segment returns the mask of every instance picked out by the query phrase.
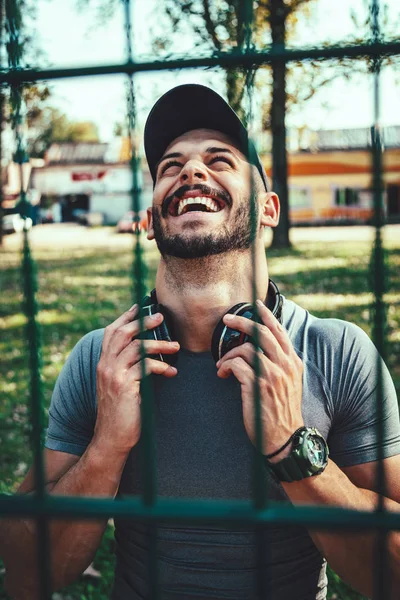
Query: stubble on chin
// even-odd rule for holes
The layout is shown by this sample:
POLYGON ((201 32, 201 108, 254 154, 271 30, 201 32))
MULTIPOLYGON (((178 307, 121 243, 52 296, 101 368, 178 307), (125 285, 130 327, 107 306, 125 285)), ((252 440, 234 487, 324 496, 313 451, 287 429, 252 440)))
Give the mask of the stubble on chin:
MULTIPOLYGON (((249 202, 243 202, 231 217, 231 223, 222 225, 220 230, 207 234, 192 235, 178 234, 170 234, 167 226, 162 226, 160 212, 156 206, 153 210, 153 226, 155 239, 160 253, 166 261, 171 257, 195 261, 202 261, 212 256, 216 256, 223 253, 248 250, 251 246, 253 239, 251 223, 250 206, 249 202)), ((195 223, 186 223, 186 229, 194 229, 195 223)), ((255 217, 258 221, 258 213, 255 217)))

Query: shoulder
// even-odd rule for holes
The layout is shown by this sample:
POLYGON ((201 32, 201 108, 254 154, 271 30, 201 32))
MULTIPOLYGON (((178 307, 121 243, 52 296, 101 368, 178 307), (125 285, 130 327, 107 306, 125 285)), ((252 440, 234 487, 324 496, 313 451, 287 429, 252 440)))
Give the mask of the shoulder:
POLYGON ((359 406, 367 399, 374 398, 380 386, 382 398, 395 398, 396 395, 392 379, 386 366, 379 354, 374 344, 365 331, 355 324, 343 320, 332 318, 318 318, 288 299, 285 304, 286 314, 283 319, 290 338, 296 350, 310 363, 322 373, 335 403, 340 406, 353 406, 353 401, 359 406))
POLYGON ((52 406, 57 405, 61 402, 63 406, 72 405, 92 407, 94 408, 96 404, 96 368, 101 354, 102 342, 104 333, 104 329, 99 329, 90 332, 81 338, 73 348, 58 377, 53 393, 52 402, 52 406))
POLYGON ((49 449, 78 455, 82 455, 90 441, 94 430, 97 409, 96 392, 96 368, 100 357, 104 330, 98 329, 87 334, 79 340, 72 350, 59 375, 53 391, 49 413, 49 421, 45 445, 49 449))
POLYGON ((391 377, 374 344, 367 334, 355 324, 335 318, 317 318, 288 299, 285 306, 284 324, 288 330, 289 336, 296 350, 307 364, 319 372, 323 378, 336 407, 353 406, 355 402, 358 407, 362 406, 362 402, 374 396, 380 382, 383 397, 395 397, 395 392, 391 377))
POLYGON ((334 353, 338 359, 337 353, 340 352, 340 359, 344 360, 351 355, 355 356, 361 349, 364 355, 376 358, 377 352, 374 345, 367 334, 358 326, 350 322, 334 318, 319 318, 290 300, 285 299, 283 315, 284 315, 284 323, 293 344, 304 355, 314 360, 320 358, 327 353, 334 353))
POLYGON ((104 335, 104 327, 90 332, 83 336, 77 343, 71 352, 71 356, 81 356, 95 361, 99 359, 101 352, 104 335))
POLYGON ((104 328, 102 329, 94 330, 88 333, 81 338, 72 349, 64 366, 61 375, 70 373, 75 375, 79 375, 79 378, 85 380, 93 371, 95 372, 101 353, 104 334, 104 328))

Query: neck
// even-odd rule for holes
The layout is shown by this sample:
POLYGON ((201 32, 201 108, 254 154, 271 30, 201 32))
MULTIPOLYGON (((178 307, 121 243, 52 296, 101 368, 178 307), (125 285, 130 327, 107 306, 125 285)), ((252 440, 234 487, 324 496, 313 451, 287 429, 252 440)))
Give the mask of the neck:
MULTIPOLYGON (((170 312, 175 337, 180 343, 182 347, 195 352, 210 351, 212 334, 219 320, 236 303, 253 301, 253 273, 251 257, 251 250, 197 259, 183 259, 167 257, 161 259, 156 278, 157 301, 165 306, 170 312)), ((264 245, 256 250, 255 286, 257 298, 266 299, 268 285, 268 273, 264 245)))

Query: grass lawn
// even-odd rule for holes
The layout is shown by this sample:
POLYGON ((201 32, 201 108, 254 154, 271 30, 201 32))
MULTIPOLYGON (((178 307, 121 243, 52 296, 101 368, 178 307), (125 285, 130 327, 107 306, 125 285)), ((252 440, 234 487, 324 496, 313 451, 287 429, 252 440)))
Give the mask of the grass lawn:
MULTIPOLYGON (((108 247, 70 247, 64 250, 53 246, 41 247, 34 252, 37 261, 39 287, 38 298, 41 309, 39 320, 41 325, 44 393, 47 408, 56 378, 72 347, 88 331, 105 326, 132 305, 131 290, 132 252, 120 246, 113 249, 108 247)), ((289 251, 267 251, 271 276, 278 284, 283 294, 309 309, 317 316, 341 318, 354 322, 371 335, 373 315, 369 265, 371 244, 360 241, 351 241, 351 227, 347 242, 301 242, 289 251)), ((21 311, 21 285, 20 254, 8 246, 0 250, 0 385, 0 492, 12 492, 22 480, 31 461, 29 446, 29 412, 27 407, 29 382, 27 346, 24 336, 25 319, 21 311)), ((400 237, 386 242, 389 282, 385 299, 387 303, 387 362, 398 392, 400 388, 400 237)), ((101 577, 82 576, 79 581, 54 598, 75 600, 103 600, 109 597, 113 574, 113 533, 110 525, 95 561, 95 568, 101 572, 101 577)), ((345 600, 360 599, 331 574, 330 597, 345 600)), ((153 285, 158 254, 153 250, 146 250, 147 282, 149 287, 153 285)), ((0 599, 6 599, 0 576, 0 599)))

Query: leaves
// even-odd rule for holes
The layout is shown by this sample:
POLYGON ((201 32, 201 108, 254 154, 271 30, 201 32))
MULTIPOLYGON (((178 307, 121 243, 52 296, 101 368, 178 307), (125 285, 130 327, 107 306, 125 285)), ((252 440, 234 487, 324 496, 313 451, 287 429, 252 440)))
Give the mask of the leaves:
POLYGON ((97 125, 91 121, 79 122, 70 121, 68 117, 57 109, 49 106, 38 109, 34 119, 31 116, 30 128, 31 126, 31 134, 28 143, 29 152, 32 157, 42 157, 51 144, 55 142, 95 142, 99 141, 99 137, 97 125))

